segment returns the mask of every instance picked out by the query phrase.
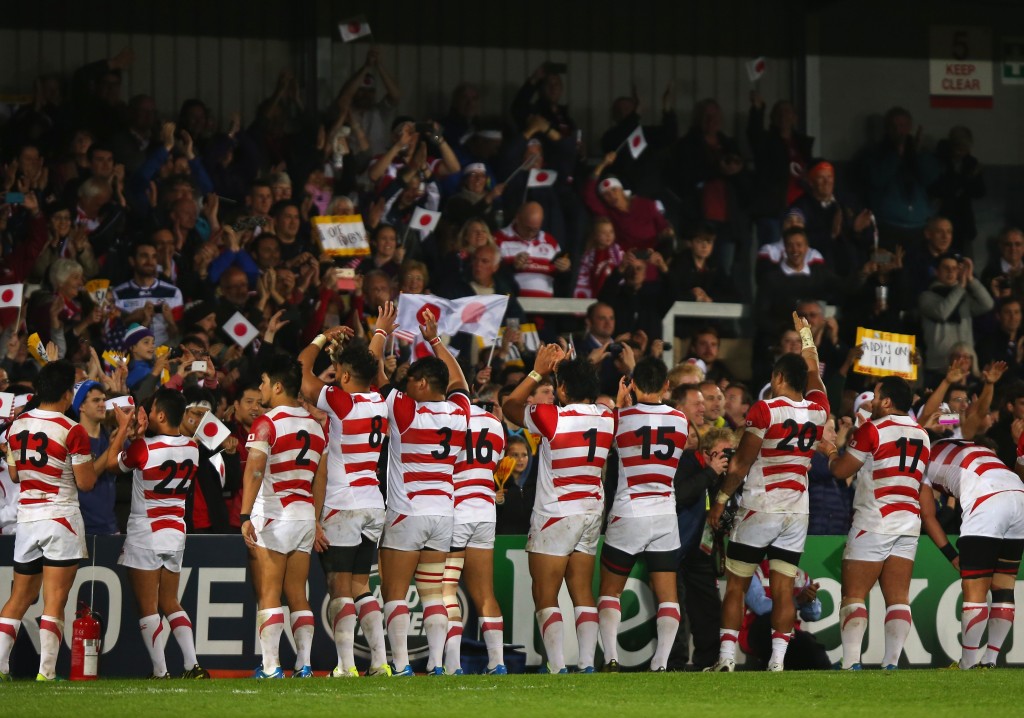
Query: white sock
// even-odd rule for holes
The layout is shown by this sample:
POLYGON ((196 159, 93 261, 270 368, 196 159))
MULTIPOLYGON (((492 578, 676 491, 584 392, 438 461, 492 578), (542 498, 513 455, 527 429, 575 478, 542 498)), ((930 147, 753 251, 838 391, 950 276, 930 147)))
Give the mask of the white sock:
POLYGON ((657 636, 657 647, 651 663, 651 669, 656 670, 667 667, 667 661, 681 621, 680 607, 678 603, 659 603, 656 620, 657 636))
POLYGON ((193 626, 186 612, 180 611, 167 617, 174 637, 182 653, 185 671, 198 665, 193 632, 193 626))
POLYGON ((383 616, 380 604, 372 594, 366 594, 356 600, 355 606, 358 613, 359 624, 370 649, 370 664, 372 668, 376 668, 387 663, 385 641, 385 634, 383 622, 383 616))
POLYGON ((444 665, 446 673, 452 674, 461 669, 461 645, 463 633, 463 623, 460 621, 453 621, 449 619, 447 634, 444 651, 444 665))
POLYGON ((423 630, 427 637, 428 649, 428 658, 427 667, 428 671, 443 664, 443 657, 448 627, 448 615, 443 603, 438 597, 434 599, 426 599, 422 600, 423 612, 423 630))
POLYGON ((331 622, 334 642, 335 642, 338 659, 338 665, 342 670, 347 672, 354 665, 354 639, 357 620, 355 605, 353 599, 345 597, 332 599, 328 606, 328 616, 331 622))
POLYGON ((987 664, 996 664, 1002 645, 1014 622, 1015 608, 1015 603, 992 603, 988 623, 988 645, 983 662, 987 664))
POLYGON ((384 618, 388 639, 391 649, 394 663, 397 671, 401 671, 409 665, 407 642, 408 633, 410 625, 410 612, 405 600, 385 602, 384 609, 384 618))
POLYGON ((565 667, 563 643, 563 628, 562 615, 557 607, 543 608, 536 612, 536 618, 542 634, 542 639, 547 657, 547 661, 551 672, 556 673, 565 667))
POLYGON ((599 630, 599 620, 598 609, 592 607, 575 607, 574 611, 577 636, 579 647, 579 660, 578 667, 581 669, 594 666, 599 630))
POLYGON ((291 611, 291 628, 296 650, 296 670, 300 670, 304 667, 310 665, 311 648, 314 632, 314 617, 311 610, 291 611))
POLYGON ((722 662, 735 660, 736 649, 738 641, 739 631, 730 629, 720 629, 720 648, 719 661, 722 662))
POLYGON ((961 638, 963 653, 959 664, 961 669, 971 669, 976 663, 982 637, 985 631, 988 619, 988 603, 972 603, 964 602, 962 608, 962 616, 961 621, 962 627, 961 638))
POLYGON ((617 636, 621 620, 621 606, 619 598, 611 596, 600 596, 598 601, 599 627, 604 657, 606 664, 613 660, 618 661, 617 636))
POLYGON ((500 616, 496 617, 485 617, 479 619, 480 630, 486 647, 488 652, 488 669, 492 669, 499 665, 504 665, 503 647, 503 617, 500 616))
POLYGON ((773 630, 772 637, 772 651, 770 663, 782 665, 791 639, 793 635, 792 631, 785 633, 777 630, 773 630))
POLYGON ((864 603, 853 603, 842 607, 839 614, 840 618, 842 649, 843 647, 842 668, 847 669, 861 661, 863 638, 867 628, 868 620, 868 612, 864 603))
POLYGON ((882 665, 898 665, 901 654, 912 625, 912 616, 910 606, 905 604, 895 604, 888 607, 885 619, 885 650, 882 665))
POLYGON ((9 663, 11 653, 22 622, 19 620, 8 618, 0 618, 0 673, 9 674, 10 670, 9 663))
POLYGON ((143 639, 144 644, 152 662, 154 676, 164 676, 167 672, 166 660, 164 650, 158 639, 163 630, 162 620, 159 614, 154 614, 140 619, 139 626, 143 639))
POLYGON ((55 678, 55 667, 63 635, 64 621, 46 615, 40 617, 40 668, 39 672, 49 679, 55 678))
POLYGON ((280 640, 284 627, 284 614, 281 606, 257 611, 257 617, 258 632, 263 658, 263 672, 268 674, 280 667, 279 655, 280 645, 280 640))

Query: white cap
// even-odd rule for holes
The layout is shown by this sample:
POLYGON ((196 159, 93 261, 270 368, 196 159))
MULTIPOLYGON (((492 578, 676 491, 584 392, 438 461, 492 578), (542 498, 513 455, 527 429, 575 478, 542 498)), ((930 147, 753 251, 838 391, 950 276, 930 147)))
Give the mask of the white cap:
POLYGON ((483 139, 500 140, 504 139, 501 130, 477 130, 474 135, 483 139))
POLYGON ((606 192, 614 188, 623 189, 622 183, 616 177, 609 177, 599 182, 599 191, 602 193, 606 192))
POLYGON ((871 409, 870 405, 874 398, 874 393, 870 391, 866 391, 858 395, 854 401, 854 420, 857 427, 869 421, 871 417, 871 409))
POLYGON ((478 163, 472 163, 465 166, 463 173, 467 175, 469 174, 476 173, 486 174, 486 166, 482 163, 476 162, 478 163))

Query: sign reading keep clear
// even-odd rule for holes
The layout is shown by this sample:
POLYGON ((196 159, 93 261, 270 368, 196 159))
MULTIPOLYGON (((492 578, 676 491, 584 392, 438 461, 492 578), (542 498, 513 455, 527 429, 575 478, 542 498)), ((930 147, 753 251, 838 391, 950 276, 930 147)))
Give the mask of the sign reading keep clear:
POLYGON ((916 339, 915 335, 907 335, 885 332, 858 327, 856 337, 857 344, 864 351, 854 367, 854 372, 874 376, 899 376, 910 381, 916 380, 918 367, 914 360, 916 339))
POLYGON ((361 215, 343 215, 341 216, 318 216, 313 218, 313 222, 318 232, 323 249, 326 253, 336 256, 365 256, 371 254, 366 231, 361 215))

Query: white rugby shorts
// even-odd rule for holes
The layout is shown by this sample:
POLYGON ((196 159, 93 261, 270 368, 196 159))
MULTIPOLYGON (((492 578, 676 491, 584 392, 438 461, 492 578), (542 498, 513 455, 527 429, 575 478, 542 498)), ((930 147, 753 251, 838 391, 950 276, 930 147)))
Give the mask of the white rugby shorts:
POLYGON ((635 517, 610 515, 605 534, 605 544, 622 551, 627 554, 635 556, 647 551, 654 552, 677 551, 681 546, 677 514, 671 514, 635 517))
POLYGON ((526 545, 526 552, 558 556, 568 556, 575 552, 595 555, 601 531, 602 516, 598 514, 582 514, 560 517, 547 516, 534 512, 531 517, 531 524, 526 545))
POLYGON ((494 548, 496 532, 496 521, 478 521, 480 522, 459 523, 455 524, 451 544, 452 549, 468 548, 489 550, 494 548))
POLYGON ((184 550, 172 551, 147 548, 125 542, 123 546, 117 562, 120 565, 130 568, 151 571, 163 568, 175 573, 180 573, 182 568, 182 562, 184 550))
POLYGON ((882 534, 852 527, 848 535, 843 555, 843 560, 847 560, 871 562, 883 562, 891 556, 914 561, 918 543, 919 535, 882 534))
POLYGON ((324 513, 326 517, 322 522, 323 531, 330 545, 340 547, 360 546, 364 537, 379 544, 385 518, 385 510, 381 508, 370 508, 346 510, 341 510, 325 508, 324 513))
POLYGON ((29 563, 41 558, 51 561, 61 562, 87 558, 88 554, 85 538, 85 527, 80 513, 66 517, 40 519, 33 521, 19 522, 17 527, 13 560, 16 563, 29 563))
POLYGON ((387 509, 380 547, 402 551, 414 551, 429 550, 447 553, 450 549, 455 518, 451 515, 426 515, 418 516, 406 515, 387 509))
POLYGON ((992 495, 971 507, 966 507, 960 531, 960 536, 976 536, 1009 539, 1024 539, 1024 491, 1016 490, 1006 490, 992 495))
POLYGON ((272 519, 257 515, 251 515, 251 521, 256 532, 258 546, 283 554, 287 554, 297 551, 311 553, 315 537, 315 521, 311 519, 290 520, 282 519, 272 519))
POLYGON ((736 522, 730 535, 731 541, 756 548, 764 548, 771 546, 781 550, 797 553, 803 553, 806 540, 809 514, 783 513, 770 513, 742 508, 737 513, 736 522))

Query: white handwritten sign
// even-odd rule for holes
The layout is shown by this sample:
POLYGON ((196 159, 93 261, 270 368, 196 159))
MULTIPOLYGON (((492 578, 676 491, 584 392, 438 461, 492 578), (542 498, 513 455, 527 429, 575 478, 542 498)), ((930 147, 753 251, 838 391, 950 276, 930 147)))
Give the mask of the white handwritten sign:
POLYGON ((318 216, 313 218, 313 223, 317 230, 323 248, 326 253, 336 256, 365 256, 371 254, 366 231, 361 215, 344 215, 342 216, 318 216))
POLYGON ((863 351, 854 368, 855 372, 872 376, 898 376, 912 381, 917 379, 917 366, 913 361, 916 339, 914 335, 897 334, 858 327, 856 341, 863 351))

